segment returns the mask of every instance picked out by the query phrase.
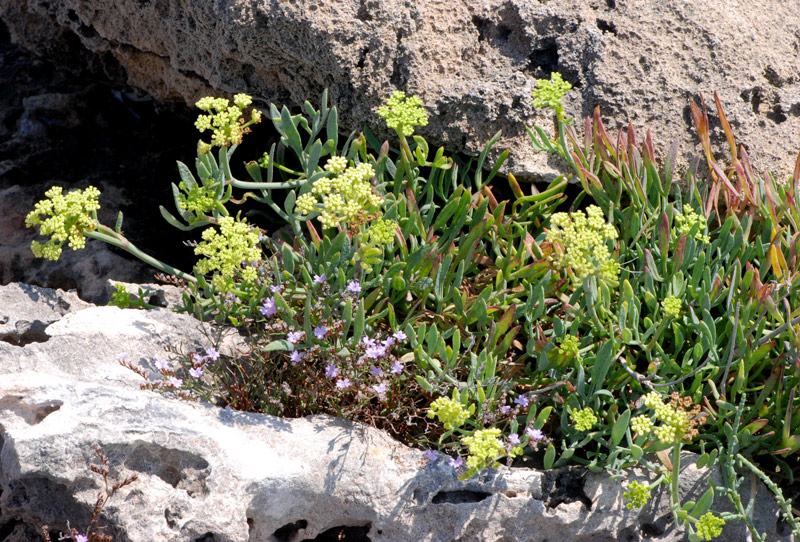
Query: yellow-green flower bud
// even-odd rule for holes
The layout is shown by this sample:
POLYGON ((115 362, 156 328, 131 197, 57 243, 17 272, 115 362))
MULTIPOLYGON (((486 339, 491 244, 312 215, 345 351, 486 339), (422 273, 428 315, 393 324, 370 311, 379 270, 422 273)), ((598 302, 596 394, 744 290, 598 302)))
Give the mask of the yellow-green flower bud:
POLYGON ((560 73, 552 71, 550 80, 542 79, 537 79, 535 82, 537 88, 533 90, 534 106, 538 108, 547 107, 555 110, 561 106, 561 101, 565 95, 572 87, 569 82, 564 81, 560 73))
POLYGON ((645 435, 650 433, 653 428, 653 422, 649 417, 644 415, 640 415, 635 417, 630 420, 630 427, 637 433, 641 435, 645 435))
POLYGON ((62 187, 55 186, 45 192, 45 199, 37 202, 33 210, 26 217, 25 223, 27 227, 39 226, 39 235, 52 236, 44 245, 33 240, 31 248, 36 257, 42 257, 52 260, 57 260, 61 254, 63 245, 66 241, 73 250, 85 248, 85 239, 83 235, 85 231, 92 231, 97 228, 96 211, 100 208, 99 201, 100 192, 97 188, 90 186, 83 190, 74 190, 65 195, 62 194, 62 187), (50 217, 42 220, 42 215, 50 217))
POLYGON ((694 238, 699 241, 706 243, 710 243, 710 236, 704 233, 707 228, 707 221, 705 217, 698 214, 690 207, 684 207, 683 213, 676 213, 675 218, 677 225, 677 237, 684 235, 689 233, 696 224, 700 226, 694 238))
POLYGON ((637 481, 632 481, 627 484, 627 491, 622 494, 624 498, 629 501, 625 506, 629 509, 634 509, 641 508, 647 504, 647 502, 650 497, 650 488, 648 484, 643 484, 637 481))
POLYGON ((417 96, 412 96, 407 98, 405 92, 395 91, 387 101, 386 105, 379 107, 377 111, 378 115, 386 119, 387 125, 390 129, 394 129, 399 134, 406 137, 413 135, 415 126, 427 126, 428 122, 428 118, 427 114, 423 108, 421 100, 417 96))
POLYGON ((724 519, 715 515, 711 512, 707 512, 702 516, 700 517, 695 525, 697 531, 697 535, 707 541, 711 540, 716 537, 722 535, 722 528, 725 523, 724 519))
POLYGON ((598 418, 592 409, 587 407, 580 410, 572 410, 569 415, 571 420, 578 431, 587 431, 593 427, 598 422, 598 418))
POLYGON ((212 283, 219 291, 228 292, 233 286, 233 279, 237 276, 246 281, 253 282, 257 277, 257 270, 252 265, 261 259, 261 251, 259 247, 259 232, 244 221, 235 220, 231 217, 224 217, 219 219, 219 232, 213 227, 207 228, 202 234, 202 240, 195 249, 195 255, 206 256, 195 265, 197 271, 204 274, 213 273, 212 283))
POLYGON ((662 305, 664 312, 666 316, 679 316, 682 304, 680 299, 673 296, 669 296, 662 301, 662 305))
POLYGON ((443 424, 446 430, 450 430, 463 424, 470 416, 472 412, 464 407, 460 401, 445 397, 440 397, 432 402, 427 415, 431 418, 437 417, 439 421, 443 424))
POLYGON ((502 433, 500 429, 496 428, 477 430, 473 435, 462 438, 461 442, 469 448, 469 455, 466 462, 467 468, 467 476, 472 476, 480 470, 491 465, 496 468, 497 464, 496 459, 505 453, 505 448, 500 438, 502 433))

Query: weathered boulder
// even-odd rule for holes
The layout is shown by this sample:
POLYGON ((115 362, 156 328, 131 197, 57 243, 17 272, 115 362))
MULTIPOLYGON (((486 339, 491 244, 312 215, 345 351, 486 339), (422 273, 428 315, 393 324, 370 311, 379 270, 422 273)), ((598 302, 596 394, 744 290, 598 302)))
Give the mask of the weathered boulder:
MULTIPOLYGON (((311 540, 385 541, 596 541, 684 540, 672 526, 664 492, 658 493, 642 511, 626 509, 619 480, 573 468, 542 472, 531 469, 502 467, 461 483, 445 459, 429 464, 418 450, 411 449, 372 428, 324 416, 290 420, 183 401, 139 389, 140 378, 117 363, 121 350, 155 379, 154 359, 164 358, 163 345, 180 343, 191 349, 209 345, 190 318, 161 309, 147 311, 87 305, 71 294, 21 285, 0 286, 0 312, 7 327, 22 321, 41 322, 44 338, 25 344, 0 342, 0 541, 13 542, 36 540, 42 524, 48 524, 54 535, 70 526, 85 530, 102 483, 88 468, 98 462, 92 447, 99 444, 108 458, 114 481, 136 474, 139 480, 121 489, 106 506, 102 520, 116 541, 288 541, 311 540)), ((780 530, 775 505, 763 487, 758 486, 753 519, 772 542, 792 539, 780 530)), ((706 488, 709 471, 696 469, 688 456, 682 466, 682 495, 695 500, 706 488)), ((746 540, 742 525, 726 525, 722 540, 746 540)), ((221 350, 242 346, 233 338, 221 350)))
MULTIPOLYGON (((5 0, 0 10, 14 40, 39 54, 67 62, 91 63, 160 99, 193 101, 208 92, 253 94, 261 106, 271 101, 298 105, 329 87, 333 102, 340 106, 342 125, 348 129, 383 126, 375 111, 395 87, 421 96, 432 114, 429 126, 419 132, 454 151, 476 153, 490 136, 502 128, 505 138, 499 147, 512 149, 510 167, 519 177, 545 178, 554 174, 556 164, 530 150, 525 125, 552 123, 551 113, 533 109, 531 94, 535 80, 558 70, 577 88, 567 99, 567 111, 581 119, 599 105, 611 125, 632 123, 638 128, 649 127, 661 149, 680 138, 684 166, 698 149, 687 106, 689 96, 719 92, 734 131, 749 150, 759 173, 769 167, 783 177, 790 173, 797 153, 796 136, 800 131, 800 16, 794 3, 777 0, 759 2, 669 1, 562 0, 558 2, 515 0, 467 0, 400 3, 369 0, 277 2, 235 1, 210 4, 201 1, 5 0)), ((725 138, 717 125, 712 135, 716 148, 725 149, 725 138)))

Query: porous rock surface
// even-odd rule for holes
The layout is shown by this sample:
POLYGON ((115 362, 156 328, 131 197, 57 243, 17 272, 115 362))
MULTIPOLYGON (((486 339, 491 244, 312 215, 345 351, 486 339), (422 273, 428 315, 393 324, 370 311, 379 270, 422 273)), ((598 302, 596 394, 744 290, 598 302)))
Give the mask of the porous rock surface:
MULTIPOLYGON (((524 468, 490 470, 462 483, 445 460, 428 463, 420 451, 407 448, 376 429, 324 416, 290 420, 187 402, 139 389, 140 378, 116 362, 122 349, 155 379, 154 359, 165 356, 161 346, 178 342, 191 349, 208 346, 190 318, 161 309, 146 311, 93 306, 82 302, 72 293, 14 284, 0 288, 0 315, 4 326, 16 329, 20 322, 39 322, 43 330, 36 340, 0 342, 0 541, 7 542, 37 541, 42 524, 48 524, 55 538, 69 524, 80 530, 86 526, 102 482, 88 468, 96 463, 94 444, 105 450, 115 481, 135 474, 139 480, 121 489, 107 505, 102 521, 116 541, 232 541, 275 542, 309 540, 384 541, 505 541, 509 542, 685 540, 672 526, 664 492, 658 493, 644 509, 635 512, 623 506, 621 482, 574 468, 545 472, 524 468)), ((790 541, 777 522, 776 507, 759 485, 753 518, 771 541, 790 541)), ((697 469, 686 456, 681 477, 683 498, 696 500, 716 473, 697 469)), ((746 540, 742 525, 726 525, 721 540, 746 540)), ((242 345, 231 338, 223 349, 242 345)), ((628 479, 641 479, 643 472, 633 472, 628 479)))
MULTIPOLYGON (((531 94, 535 80, 558 70, 577 88, 566 99, 567 112, 579 119, 589 115, 598 104, 611 127, 631 121, 638 130, 649 127, 660 149, 678 138, 681 142, 683 168, 699 150, 688 110, 688 98, 703 93, 711 104, 713 90, 718 91, 739 140, 750 150, 758 173, 771 168, 783 179, 792 171, 800 128, 800 17, 796 3, 783 0, 746 1, 682 0, 619 2, 615 0, 431 0, 424 2, 383 2, 375 0, 303 0, 295 2, 160 0, 4 0, 0 12, 14 40, 37 53, 64 62, 91 63, 160 99, 192 102, 204 94, 246 92, 255 96, 258 104, 315 102, 325 87, 340 107, 343 128, 382 127, 375 110, 395 88, 419 95, 432 113, 430 124, 419 132, 454 151, 477 153, 489 137, 502 128, 505 137, 497 149, 512 148, 510 167, 520 178, 550 178, 558 168, 548 157, 532 153, 524 127, 535 123, 552 126, 552 113, 533 109, 531 94)), ((719 152, 727 145, 717 124, 711 136, 719 152)))

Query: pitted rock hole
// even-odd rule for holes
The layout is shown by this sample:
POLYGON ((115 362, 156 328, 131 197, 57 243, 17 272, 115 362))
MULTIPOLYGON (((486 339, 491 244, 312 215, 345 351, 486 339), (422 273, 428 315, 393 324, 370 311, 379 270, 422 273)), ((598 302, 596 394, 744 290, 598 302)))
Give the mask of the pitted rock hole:
POLYGON ((20 320, 15 323, 15 329, 11 330, 0 331, 0 341, 6 342, 16 346, 24 346, 36 342, 47 342, 50 337, 46 332, 46 328, 49 326, 50 322, 44 322, 40 320, 28 321, 24 320, 20 320))
POLYGON ((304 529, 308 526, 308 522, 305 520, 300 520, 287 524, 276 530, 273 534, 274 538, 279 542, 292 542, 294 538, 300 530, 304 529))
POLYGON ((192 539, 192 542, 217 542, 218 538, 215 534, 211 532, 207 532, 199 537, 192 539))
POLYGON ((367 535, 371 527, 371 522, 361 526, 342 526, 334 527, 323 532, 313 539, 305 539, 301 542, 371 542, 371 540, 367 535))
POLYGON ((635 526, 630 526, 620 531, 618 535, 617 542, 641 542, 642 539, 640 535, 635 526))
POLYGON ((29 425, 35 425, 44 420, 47 416, 56 411, 63 405, 63 401, 55 400, 34 404, 29 404, 23 401, 24 397, 20 395, 5 395, 0 400, 0 410, 6 410, 12 412, 21 418, 29 425))
MULTIPOLYGON (((209 464, 205 459, 195 454, 181 450, 163 447, 157 444, 137 441, 132 446, 132 450, 126 453, 117 446, 115 452, 122 453, 127 456, 123 462, 124 466, 131 470, 156 476, 174 488, 185 490, 189 496, 200 495, 207 495, 208 491, 205 481, 209 473, 209 464)), ((106 451, 111 452, 112 447, 108 446, 106 451)))
POLYGON ((441 491, 434 496, 432 500, 432 504, 442 504, 446 503, 451 504, 458 504, 475 503, 480 502, 491 496, 491 493, 468 490, 456 490, 452 491, 441 491))
POLYGON ((543 484, 543 494, 550 496, 546 505, 550 508, 555 508, 561 504, 570 503, 578 501, 585 505, 591 511, 592 502, 585 493, 584 489, 585 477, 587 473, 578 468, 573 469, 566 469, 556 472, 546 472, 543 484))

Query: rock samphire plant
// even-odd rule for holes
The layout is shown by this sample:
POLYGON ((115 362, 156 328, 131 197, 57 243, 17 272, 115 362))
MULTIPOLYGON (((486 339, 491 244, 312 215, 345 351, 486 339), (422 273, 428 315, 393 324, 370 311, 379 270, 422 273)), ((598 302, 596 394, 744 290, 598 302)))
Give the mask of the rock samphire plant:
MULTIPOLYGON (((570 85, 555 73, 550 81, 538 81, 533 103, 555 110, 556 130, 528 129, 535 149, 560 156, 567 171, 545 187, 519 184, 512 174, 499 175, 507 150, 491 165, 486 160, 501 134, 492 138, 476 161, 462 161, 433 150, 414 130, 428 121, 420 100, 396 91, 377 112, 396 135, 392 143, 379 141, 369 130, 340 139, 336 107, 306 105, 296 114, 273 105, 265 113, 281 137, 257 161, 234 162, 237 145, 262 115, 245 95, 200 100, 197 127, 212 138, 198 143, 194 172, 179 162, 179 183, 173 185, 175 215, 162 208, 164 219, 181 230, 203 229, 194 250, 199 259, 188 273, 148 257, 121 235, 121 217, 113 229, 97 222, 99 192, 92 188, 65 194, 53 187, 26 220, 50 239, 34 243, 33 252, 55 260, 65 244, 81 249, 86 237, 107 241, 145 260, 184 288, 183 310, 244 329, 252 336, 252 352, 220 354, 216 343, 203 352, 182 353, 178 371, 160 361, 161 378, 148 380, 145 386, 191 398, 203 397, 242 409, 291 416, 323 412, 371 423, 410 443, 429 448, 428 459, 449 462, 463 478, 526 454, 548 469, 571 463, 620 476, 637 464, 652 472, 650 481, 623 481, 629 507, 642 507, 658 484, 668 487, 674 521, 694 541, 719 537, 726 522, 745 521, 754 539, 762 540, 739 493, 745 476, 757 475, 773 493, 795 536, 800 530, 784 492, 798 473, 800 410, 795 399, 799 368, 800 158, 789 180, 757 175, 744 148, 737 145, 717 95, 716 110, 731 153, 724 163, 712 155, 706 103, 689 104, 705 157, 680 180, 675 177, 676 144, 660 164, 649 133, 641 139, 631 126, 611 136, 597 112, 579 128, 561 104, 570 85), (677 487, 683 451, 699 453, 698 466, 720 467, 724 484, 710 486, 698 502, 681 502, 677 487), (267 232, 235 208, 246 204, 251 214, 255 206, 286 226, 267 232), (731 501, 733 513, 711 511, 719 496, 731 501)), ((129 299, 120 291, 115 302, 124 306, 129 299)))

